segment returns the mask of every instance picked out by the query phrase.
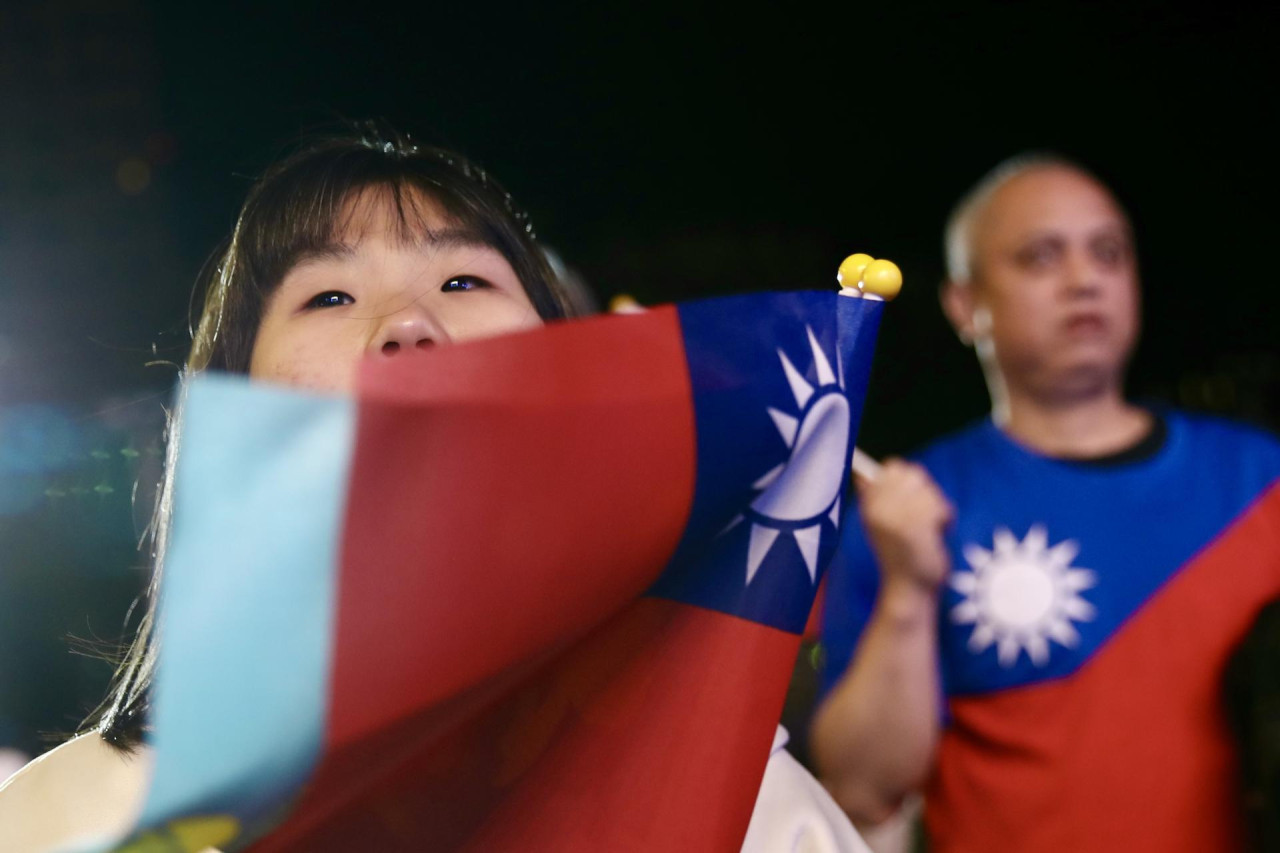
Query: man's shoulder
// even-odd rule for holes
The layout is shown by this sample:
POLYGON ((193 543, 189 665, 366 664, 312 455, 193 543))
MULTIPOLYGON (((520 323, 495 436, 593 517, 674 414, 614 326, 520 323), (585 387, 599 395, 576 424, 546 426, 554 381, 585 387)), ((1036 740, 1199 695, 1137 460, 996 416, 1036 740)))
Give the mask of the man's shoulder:
POLYGON ((1253 489, 1261 489, 1280 481, 1280 437, 1258 426, 1217 416, 1178 411, 1164 412, 1178 464, 1200 472, 1224 483, 1238 480, 1251 483, 1253 489))
MULTIPOLYGON (((1280 474, 1280 437, 1260 426, 1230 418, 1169 408, 1160 408, 1152 410, 1167 424, 1172 450, 1207 460, 1237 461, 1242 464, 1257 465, 1280 474)), ((946 472, 1004 455, 1018 456, 1018 448, 1002 435, 989 418, 983 418, 928 443, 907 455, 935 473, 946 472)))
POLYGON ((1261 427, 1241 421, 1215 415, 1176 410, 1165 410, 1160 413, 1170 425, 1171 429, 1180 429, 1194 445, 1195 450, 1200 451, 1257 454, 1280 457, 1280 437, 1261 427))

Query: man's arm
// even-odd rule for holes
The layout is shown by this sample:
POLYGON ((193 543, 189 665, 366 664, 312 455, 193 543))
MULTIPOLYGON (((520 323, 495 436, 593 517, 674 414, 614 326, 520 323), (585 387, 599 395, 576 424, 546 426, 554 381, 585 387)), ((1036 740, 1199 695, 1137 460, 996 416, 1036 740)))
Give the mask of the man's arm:
POLYGON ((907 794, 921 786, 929 772, 940 733, 937 636, 938 592, 951 564, 941 535, 954 514, 951 506, 922 467, 898 460, 888 460, 874 482, 859 481, 860 511, 870 544, 881 568, 881 584, 876 603, 851 663, 819 709, 813 725, 810 743, 824 783, 857 825, 873 825, 891 817, 907 794))

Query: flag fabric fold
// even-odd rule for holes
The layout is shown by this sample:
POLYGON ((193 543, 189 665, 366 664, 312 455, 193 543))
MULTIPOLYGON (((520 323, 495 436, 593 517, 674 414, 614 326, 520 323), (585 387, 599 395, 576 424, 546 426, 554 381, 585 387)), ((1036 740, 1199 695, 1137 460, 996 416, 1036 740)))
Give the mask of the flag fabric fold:
POLYGON ((814 590, 834 548, 882 302, 801 291, 710 300, 576 322, 365 365, 355 396, 330 399, 213 375, 193 381, 185 408, 173 535, 161 612, 162 654, 154 702, 155 778, 139 828, 118 850, 445 850, 737 850, 745 832, 814 590))

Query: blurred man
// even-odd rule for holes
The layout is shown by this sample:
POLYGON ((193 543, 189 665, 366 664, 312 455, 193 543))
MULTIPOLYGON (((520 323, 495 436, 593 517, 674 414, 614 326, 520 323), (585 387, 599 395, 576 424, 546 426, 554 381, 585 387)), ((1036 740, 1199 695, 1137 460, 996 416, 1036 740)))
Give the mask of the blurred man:
POLYGON ((916 463, 890 460, 875 482, 859 482, 860 502, 830 577, 823 637, 828 656, 824 700, 815 719, 811 743, 825 782, 856 824, 884 822, 912 790, 926 788, 926 821, 935 851, 1224 851, 1241 845, 1234 760, 1217 698, 1223 663, 1265 601, 1280 594, 1280 448, 1269 436, 1219 421, 1138 407, 1123 398, 1124 372, 1139 331, 1139 287, 1130 221, 1107 188, 1080 167, 1055 157, 1020 158, 1000 166, 960 202, 947 228, 948 279, 941 292, 944 310, 962 340, 975 346, 993 399, 992 417, 926 449, 916 463))

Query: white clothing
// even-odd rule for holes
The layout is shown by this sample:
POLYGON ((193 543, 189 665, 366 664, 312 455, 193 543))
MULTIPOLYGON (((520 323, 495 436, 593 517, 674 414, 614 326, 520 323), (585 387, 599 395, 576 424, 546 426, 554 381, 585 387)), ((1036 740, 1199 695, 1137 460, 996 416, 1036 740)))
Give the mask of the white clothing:
POLYGON ((743 853, 872 853, 847 817, 819 782, 784 749, 790 735, 780 724, 777 729, 769 758, 742 849, 743 853))

